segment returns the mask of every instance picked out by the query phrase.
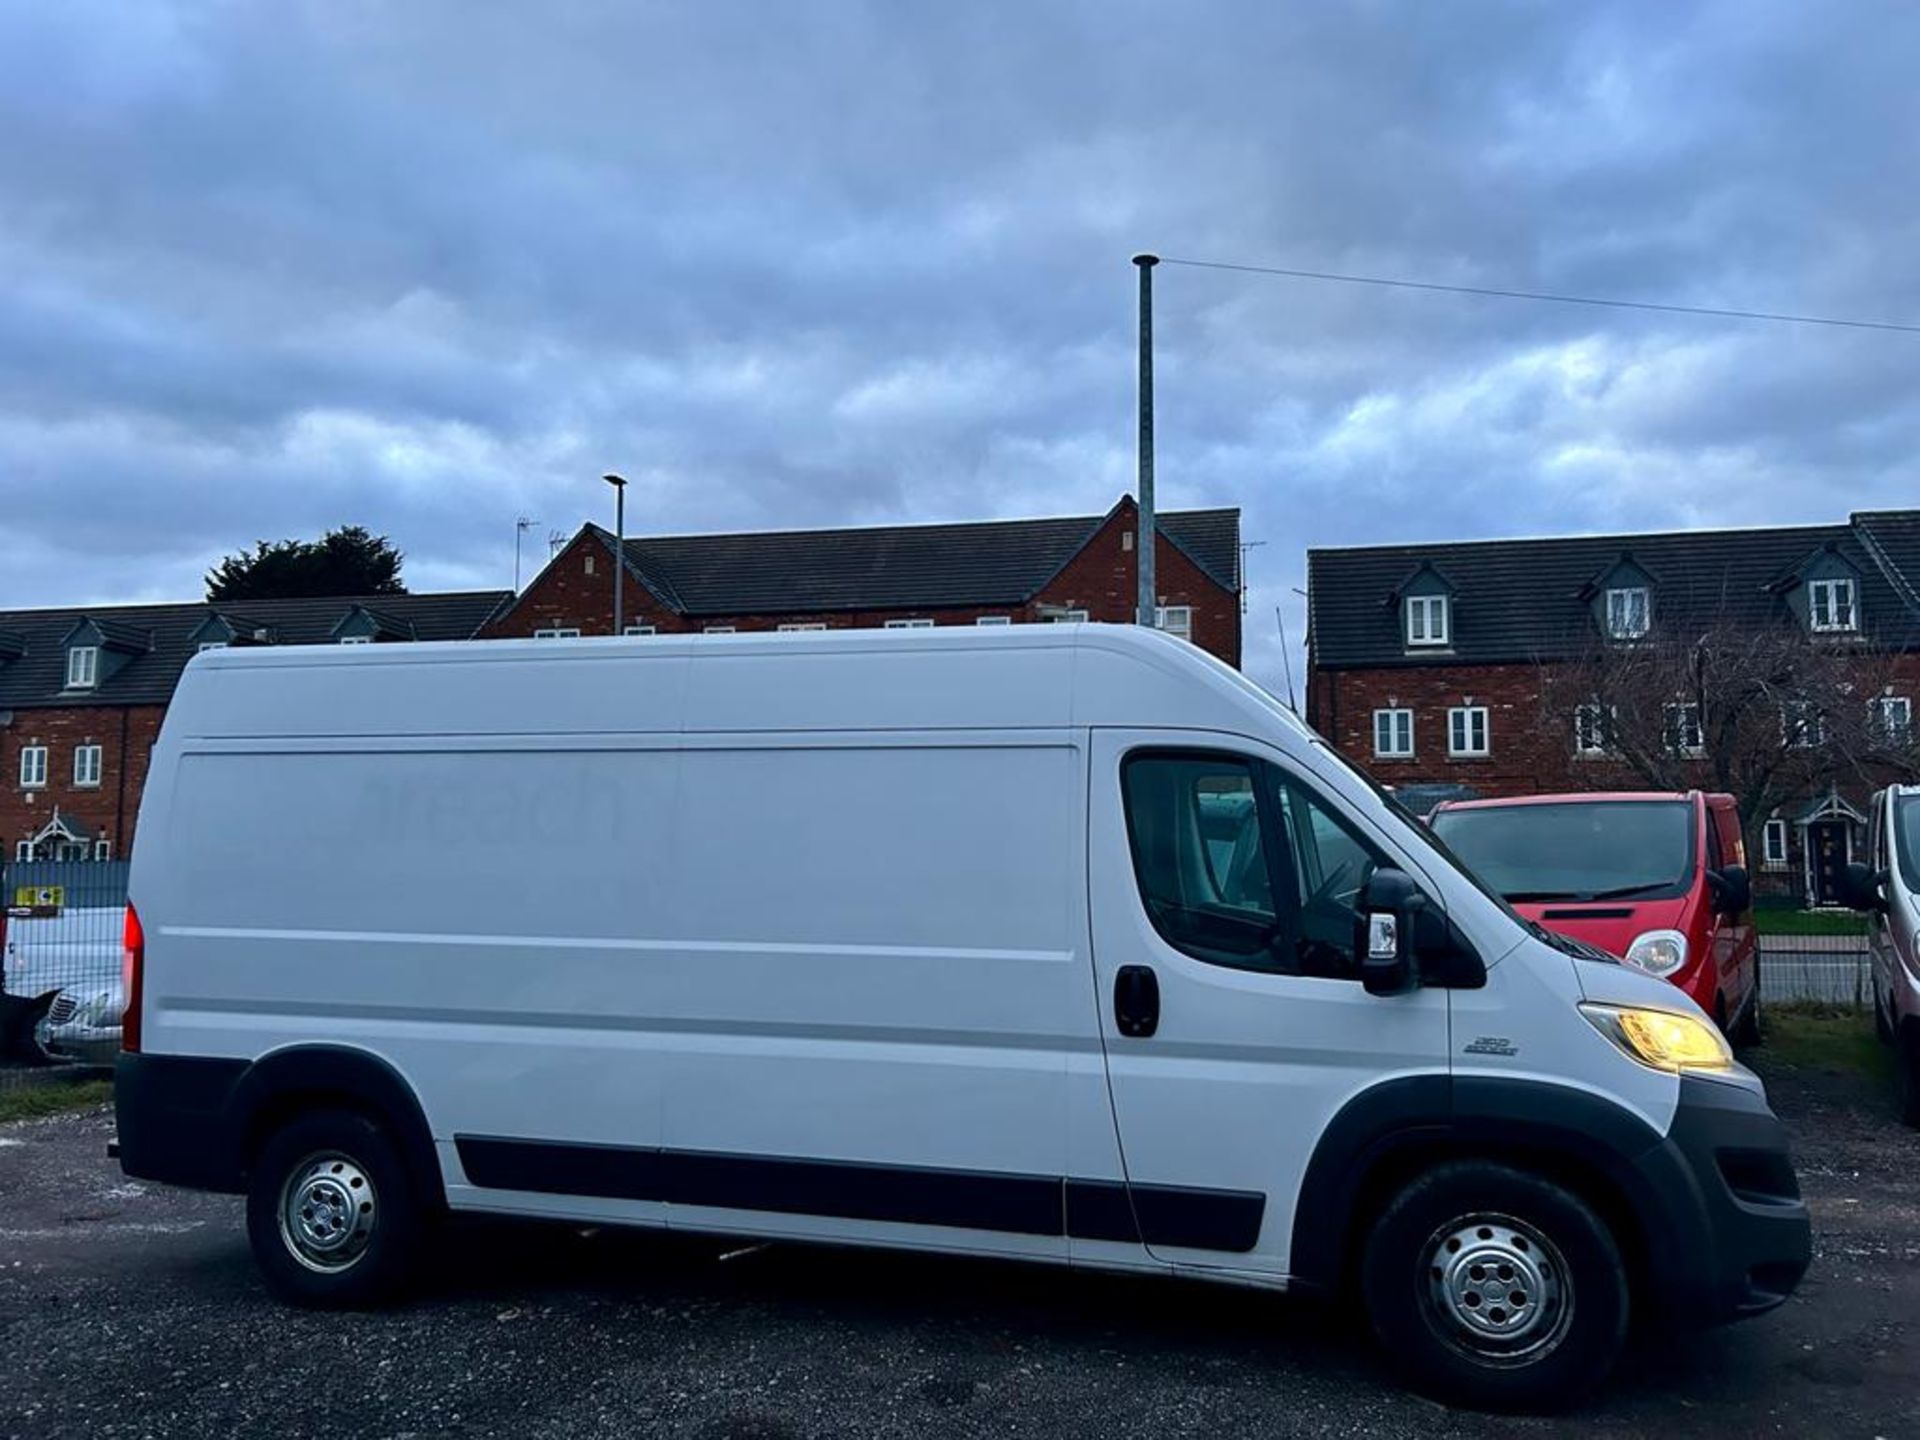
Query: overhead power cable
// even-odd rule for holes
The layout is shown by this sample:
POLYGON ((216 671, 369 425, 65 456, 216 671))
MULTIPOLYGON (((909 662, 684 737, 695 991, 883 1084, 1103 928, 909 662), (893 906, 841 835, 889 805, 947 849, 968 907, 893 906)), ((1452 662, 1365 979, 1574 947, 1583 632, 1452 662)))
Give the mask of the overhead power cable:
POLYGON ((1920 334, 1920 324, 1807 315, 1741 309, 1709 307, 1453 284, 1262 265, 1161 257, 1161 264, 1368 286, 1708 317, 1920 334))

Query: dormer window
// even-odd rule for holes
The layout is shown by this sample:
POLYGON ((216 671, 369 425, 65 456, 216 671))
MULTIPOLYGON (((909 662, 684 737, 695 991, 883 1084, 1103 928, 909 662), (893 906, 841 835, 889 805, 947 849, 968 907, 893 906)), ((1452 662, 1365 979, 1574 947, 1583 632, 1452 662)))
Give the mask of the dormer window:
POLYGON ((1605 619, 1607 636, 1621 640, 1636 639, 1645 636, 1650 626, 1650 591, 1644 586, 1609 588, 1605 593, 1605 619))
POLYGON ((1449 599, 1445 594, 1409 595, 1405 601, 1407 645, 1412 646, 1446 646, 1450 641, 1449 599))
POLYGON ((1811 579, 1808 583, 1808 619, 1810 628, 1817 632, 1849 632, 1857 629, 1855 582, 1850 578, 1811 579))
POLYGON ((67 652, 66 689, 91 689, 97 685, 99 666, 99 647, 89 646, 72 646, 67 652))

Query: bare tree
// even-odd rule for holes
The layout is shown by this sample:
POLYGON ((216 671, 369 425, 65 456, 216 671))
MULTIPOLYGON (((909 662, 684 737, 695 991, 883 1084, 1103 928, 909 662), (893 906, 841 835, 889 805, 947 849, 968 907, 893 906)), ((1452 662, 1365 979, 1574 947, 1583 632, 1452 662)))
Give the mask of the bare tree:
POLYGON ((1593 759, 1596 780, 1615 777, 1663 791, 1700 787, 1734 795, 1750 844, 1759 825, 1781 804, 1836 785, 1859 791, 1920 774, 1920 749, 1911 708, 1895 699, 1894 655, 1859 638, 1813 635, 1787 616, 1760 621, 1724 604, 1687 630, 1617 641, 1595 632, 1567 659, 1542 663, 1540 691, 1543 724, 1560 726, 1570 749, 1593 759))

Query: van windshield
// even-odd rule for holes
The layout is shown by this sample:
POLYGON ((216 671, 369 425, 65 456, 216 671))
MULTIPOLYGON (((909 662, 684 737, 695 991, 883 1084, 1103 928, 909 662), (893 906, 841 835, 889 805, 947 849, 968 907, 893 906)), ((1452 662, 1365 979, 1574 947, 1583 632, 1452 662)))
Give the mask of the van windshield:
POLYGON ((1690 883, 1694 860, 1694 810, 1687 801, 1583 801, 1443 809, 1432 818, 1433 832, 1510 903, 1666 898, 1684 894, 1690 883))
POLYGON ((1903 796, 1895 799, 1894 820, 1897 860, 1906 888, 1911 892, 1920 892, 1920 796, 1903 796))

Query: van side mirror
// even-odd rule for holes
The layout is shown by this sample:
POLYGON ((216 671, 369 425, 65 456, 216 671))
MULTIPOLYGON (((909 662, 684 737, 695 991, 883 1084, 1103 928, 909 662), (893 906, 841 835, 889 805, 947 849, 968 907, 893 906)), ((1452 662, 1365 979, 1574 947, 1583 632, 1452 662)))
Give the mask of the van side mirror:
POLYGON ((1363 985, 1369 994, 1386 996, 1402 994, 1418 984, 1414 960, 1416 916, 1426 908, 1426 899, 1403 870, 1384 865, 1371 873, 1359 897, 1355 944, 1363 985))
POLYGON ((1752 900, 1752 888, 1749 873, 1745 867, 1735 864, 1707 873, 1714 908, 1723 915, 1738 916, 1750 909, 1752 900))
POLYGON ((1876 873, 1866 863, 1852 862, 1845 866, 1841 876, 1841 900, 1852 909, 1869 912, 1885 911, 1887 904, 1883 889, 1886 877, 1883 873, 1876 873))

